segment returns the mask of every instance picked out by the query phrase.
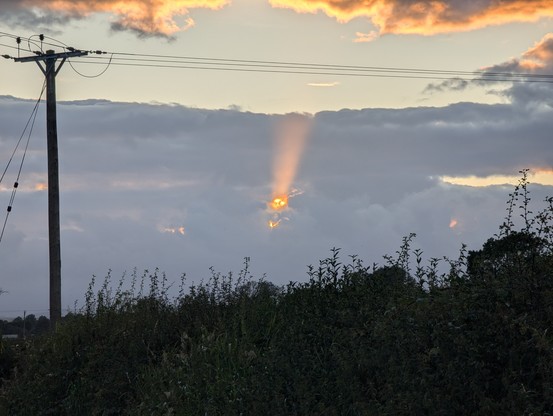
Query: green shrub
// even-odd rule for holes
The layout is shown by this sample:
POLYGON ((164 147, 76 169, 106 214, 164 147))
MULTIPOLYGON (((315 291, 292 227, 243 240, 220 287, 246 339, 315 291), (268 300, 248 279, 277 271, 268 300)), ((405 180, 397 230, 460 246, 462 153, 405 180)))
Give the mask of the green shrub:
POLYGON ((499 233, 474 252, 462 248, 458 260, 432 259, 423 267, 421 251, 411 249, 414 235, 406 236, 396 257, 386 256, 386 265, 367 267, 354 255, 348 264, 342 264, 339 249, 332 249, 330 257, 309 269, 309 281, 281 288, 263 280, 257 281, 249 273, 249 258, 238 276, 211 271, 210 279, 184 291, 184 275, 178 298, 169 300, 166 277, 158 271, 131 274, 130 290, 123 291, 123 278, 113 291, 110 273, 97 291, 92 280, 83 309, 67 317, 56 331, 13 346, 2 344, 0 370, 4 381, 0 395, 0 413, 12 415, 284 415, 356 415, 471 414, 475 415, 550 414, 553 407, 553 338, 549 329, 553 318, 553 236, 550 222, 553 217, 553 198, 537 216, 531 217, 525 174, 508 203, 508 215, 499 233), (512 215, 519 206, 524 226, 515 231, 512 215), (436 271, 443 260, 449 267, 447 274, 436 271))

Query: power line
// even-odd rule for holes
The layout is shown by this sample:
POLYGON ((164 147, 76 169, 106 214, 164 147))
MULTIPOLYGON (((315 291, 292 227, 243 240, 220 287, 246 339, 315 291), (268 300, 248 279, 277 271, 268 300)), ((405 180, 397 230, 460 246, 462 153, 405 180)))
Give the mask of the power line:
MULTIPOLYGON (((94 75, 90 75, 84 74, 76 69, 73 65, 70 59, 66 59, 68 63, 74 72, 80 76, 86 78, 96 78, 102 76, 109 68, 113 57, 112 53, 105 68, 99 73, 94 75)), ((67 51, 73 51, 76 49, 69 46, 63 42, 51 37, 47 36, 39 35, 44 37, 42 39, 50 39, 57 44, 48 43, 48 45, 53 46, 61 47, 67 51)), ((99 54, 105 53, 100 51, 89 51, 99 54)))
MULTIPOLYGON (((84 74, 76 69, 73 65, 73 62, 69 59, 68 62, 73 71, 79 75, 80 76, 86 78, 97 78, 101 76, 105 73, 106 73, 112 63, 113 55, 113 53, 110 57, 108 62, 103 70, 98 73, 94 75, 90 75, 84 74)), ((106 63, 101 63, 104 64, 106 63)))
MULTIPOLYGON (((117 66, 168 69, 183 69, 239 72, 267 73, 282 74, 313 75, 384 78, 420 79, 433 80, 458 80, 488 82, 540 83, 553 83, 553 75, 538 76, 533 73, 531 79, 525 79, 522 74, 517 74, 512 76, 508 75, 501 77, 497 74, 493 74, 489 78, 485 73, 481 73, 481 76, 476 78, 472 77, 470 78, 459 76, 445 76, 447 72, 433 71, 428 70, 425 74, 411 73, 406 70, 402 72, 387 72, 381 69, 377 70, 369 70, 354 72, 323 70, 312 69, 308 67, 300 68, 306 70, 300 70, 292 67, 269 65, 259 68, 250 68, 246 65, 230 66, 220 66, 217 64, 207 64, 201 65, 188 62, 184 65, 177 64, 173 65, 167 64, 142 63, 136 62, 132 63, 124 62, 119 62, 115 57, 109 64, 113 66, 117 66)), ((90 60, 86 60, 71 61, 74 63, 91 64, 104 64, 90 60)), ((90 59, 99 59, 93 57, 90 59)))
MULTIPOLYGON (((480 76, 482 75, 493 76, 533 77, 546 78, 553 78, 553 74, 542 74, 522 73, 487 71, 467 71, 412 68, 368 66, 312 63, 283 61, 272 61, 250 60, 185 56, 168 55, 146 54, 115 52, 108 52, 114 55, 140 57, 144 57, 139 59, 127 58, 115 58, 119 60, 135 60, 145 62, 188 63, 194 63, 195 61, 206 62, 212 65, 228 65, 251 66, 273 67, 302 68, 312 69, 314 68, 330 70, 366 71, 385 72, 414 73, 431 74, 466 75, 480 76)), ((101 57, 93 57, 97 59, 101 59, 101 57)))
POLYGON ((58 45, 51 44, 47 42, 42 41, 45 39, 44 35, 32 35, 32 36, 28 38, 5 32, 0 32, 0 38, 3 37, 8 37, 13 39, 17 41, 18 45, 23 41, 26 41, 27 45, 27 47, 26 51, 31 53, 33 52, 30 45, 32 44, 36 47, 38 47, 42 52, 42 46, 44 45, 55 46, 60 46, 58 45), (40 46, 34 41, 33 40, 34 37, 42 37, 40 46))
POLYGON ((39 97, 36 102, 29 118, 16 145, 6 166, 0 178, 0 183, 2 182, 17 150, 26 132, 27 132, 27 139, 18 171, 16 179, 13 186, 2 228, 0 235, 0 242, 1 244, 9 216, 11 212, 19 185, 19 181, 29 145, 30 140, 38 111, 38 108, 45 90, 46 88, 46 82, 44 82, 39 97))
MULTIPOLYGON (((545 74, 493 71, 471 71, 418 68, 329 64, 310 62, 278 61, 274 60, 267 61, 247 59, 234 59, 199 56, 188 56, 134 53, 130 52, 108 52, 96 50, 88 52, 94 55, 89 55, 80 60, 68 60, 73 70, 79 75, 89 78, 95 78, 104 74, 111 65, 126 67, 133 67, 169 69, 224 71, 280 74, 317 75, 355 77, 394 78, 486 82, 545 83, 553 83, 553 74, 545 74), (73 64, 84 64, 107 65, 102 71, 95 75, 86 75, 76 69, 73 64), (110 55, 109 58, 101 55, 110 55)), ((32 52, 31 44, 37 47, 42 51, 42 46, 47 45, 64 48, 67 52, 76 50, 63 42, 47 36, 42 36, 40 46, 33 40, 38 35, 34 35, 29 38, 18 38, 27 41, 28 51, 32 52)), ((0 36, 16 37, 17 36, 0 31, 0 36)), ((12 46, 0 44, 13 49, 19 49, 12 46)))

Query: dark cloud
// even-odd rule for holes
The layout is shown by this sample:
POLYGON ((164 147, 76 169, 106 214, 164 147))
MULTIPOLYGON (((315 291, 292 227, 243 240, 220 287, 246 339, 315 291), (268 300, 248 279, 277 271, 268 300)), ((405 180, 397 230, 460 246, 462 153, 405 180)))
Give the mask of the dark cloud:
MULTIPOLYGON (((271 197, 275 129, 284 117, 227 110, 190 109, 182 106, 121 103, 98 100, 59 103, 58 110, 64 291, 63 308, 81 298, 92 275, 102 276, 111 268, 117 279, 126 270, 160 267, 174 281, 185 271, 192 281, 209 277, 209 266, 223 272, 240 270, 244 256, 251 256, 253 273, 281 284, 306 278, 306 266, 326 256, 332 246, 341 247, 345 254, 360 254, 367 262, 380 261, 381 255, 396 252, 403 236, 416 231, 419 235, 416 244, 430 256, 455 255, 462 241, 476 248, 495 232, 502 219, 509 187, 478 188, 448 185, 438 179, 443 176, 514 174, 522 167, 553 167, 549 134, 553 127, 552 109, 546 106, 539 111, 518 103, 500 105, 458 104, 442 108, 372 109, 317 113, 312 119, 312 129, 293 186, 304 192, 292 198, 280 227, 269 231, 267 203, 271 197), (453 217, 459 222, 455 229, 448 228, 453 217)), ((47 249, 46 192, 37 190, 36 185, 46 181, 45 124, 43 111, 40 112, 5 237, 0 246, 2 288, 11 292, 2 296, 1 310, 47 309, 47 249)), ((6 161, 34 103, 9 97, 0 97, 0 161, 6 161)), ((9 171, 0 194, 0 208, 8 202, 13 171, 9 171)), ((541 201, 551 187, 532 187, 534 200, 541 201)))
POLYGON ((52 12, 45 8, 37 8, 29 0, 8 0, 0 2, 0 21, 11 27, 17 27, 33 29, 39 31, 45 28, 57 27, 65 24, 69 21, 81 18, 82 16, 76 13, 68 12, 52 12))
POLYGON ((453 79, 446 80, 438 84, 434 83, 429 84, 422 93, 431 94, 436 92, 453 91, 462 91, 466 89, 470 85, 471 81, 466 79, 460 78, 451 78, 453 79))

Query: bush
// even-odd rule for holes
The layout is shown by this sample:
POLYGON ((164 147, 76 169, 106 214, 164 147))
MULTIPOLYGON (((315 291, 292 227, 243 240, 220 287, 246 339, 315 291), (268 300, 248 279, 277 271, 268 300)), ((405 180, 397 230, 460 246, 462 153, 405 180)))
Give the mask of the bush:
POLYGON ((123 278, 113 292, 109 273, 98 291, 91 282, 84 309, 66 318, 56 332, 26 341, 17 352, 4 345, 0 359, 2 376, 10 379, 1 386, 1 410, 10 415, 237 415, 241 414, 294 415, 531 414, 548 414, 553 408, 553 338, 549 330, 553 317, 552 199, 545 210, 532 217, 529 212, 529 200, 524 176, 508 203, 508 215, 498 234, 486 242, 480 250, 466 252, 464 246, 457 261, 433 259, 423 268, 421 251, 411 249, 414 234, 406 237, 396 257, 386 257, 387 265, 367 267, 354 255, 349 264, 341 264, 339 249, 333 249, 329 258, 309 270, 309 281, 281 288, 264 281, 255 281, 248 271, 248 258, 237 278, 212 271, 210 279, 185 292, 182 285, 178 299, 168 299, 166 277, 157 271, 132 274, 131 290, 123 292, 123 278), (512 218, 520 197, 523 227, 515 231, 512 218), (451 266, 445 275, 437 272, 440 260, 451 266))

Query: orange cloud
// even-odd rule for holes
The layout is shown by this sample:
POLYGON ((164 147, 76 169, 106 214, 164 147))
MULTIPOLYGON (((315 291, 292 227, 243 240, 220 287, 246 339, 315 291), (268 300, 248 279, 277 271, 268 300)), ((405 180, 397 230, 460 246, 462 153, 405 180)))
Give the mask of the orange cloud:
POLYGON ((194 21, 188 16, 190 9, 199 8, 219 9, 228 4, 230 0, 51 0, 47 1, 39 0, 20 0, 20 7, 31 7, 40 11, 63 15, 66 19, 81 18, 97 13, 108 13, 113 15, 117 18, 112 24, 112 28, 116 30, 131 30, 143 36, 161 36, 168 37, 179 31, 185 30, 194 25, 194 21), (181 24, 176 20, 182 19, 181 24))
POLYGON ((379 37, 379 33, 375 31, 371 31, 368 33, 356 32, 356 36, 357 36, 354 40, 355 43, 358 43, 371 42, 378 38, 379 37))
POLYGON ((321 11, 341 22, 347 22, 357 17, 368 17, 381 33, 433 35, 433 34, 473 30, 492 25, 498 25, 513 22, 532 22, 544 17, 553 17, 553 2, 549 0, 484 0, 480 1, 458 0, 280 0, 269 0, 272 7, 289 8, 301 13, 314 13, 321 11))
POLYGON ((522 55, 522 59, 519 64, 524 68, 530 70, 534 70, 544 68, 544 67, 553 63, 553 34, 550 33, 545 36, 531 48, 522 55))
POLYGON ((43 182, 35 184, 34 189, 36 191, 43 191, 48 189, 48 187, 47 183, 44 183, 43 182))
POLYGON ((553 69, 553 33, 548 33, 543 38, 522 54, 520 58, 514 58, 506 62, 485 68, 483 70, 490 72, 510 72, 514 73, 518 72, 542 74, 549 74, 553 69))

